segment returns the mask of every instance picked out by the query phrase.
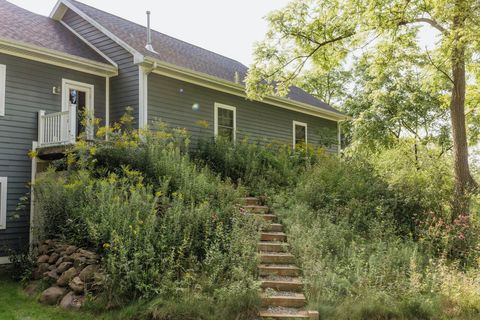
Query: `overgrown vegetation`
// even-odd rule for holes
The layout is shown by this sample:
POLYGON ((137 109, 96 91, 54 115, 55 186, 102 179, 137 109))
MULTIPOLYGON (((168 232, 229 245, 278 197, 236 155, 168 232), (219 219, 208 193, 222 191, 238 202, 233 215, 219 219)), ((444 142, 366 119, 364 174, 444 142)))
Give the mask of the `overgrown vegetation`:
POLYGON ((198 150, 195 150, 195 157, 207 165, 215 172, 221 175, 223 179, 231 180, 239 185, 244 185, 251 195, 268 196, 269 192, 274 192, 278 189, 291 187, 295 185, 300 174, 307 168, 317 161, 318 157, 326 152, 322 149, 300 148, 293 150, 291 146, 273 142, 269 143, 262 141, 251 141, 244 139, 233 144, 230 141, 218 138, 213 142, 210 140, 200 140, 198 150))
MULTIPOLYGON (((139 133, 130 129, 131 117, 127 114, 109 133, 109 141, 92 143, 80 142, 70 151, 65 161, 61 161, 38 179, 35 186, 36 205, 39 210, 37 225, 43 226, 41 237, 58 237, 77 245, 92 248, 102 253, 102 266, 105 273, 101 292, 97 292, 94 303, 109 307, 119 306, 131 301, 150 301, 146 317, 156 319, 248 319, 255 313, 257 302, 257 289, 255 281, 256 249, 258 222, 240 213, 238 201, 244 194, 243 189, 234 187, 228 180, 223 181, 206 167, 194 165, 187 154, 189 139, 185 130, 170 129, 159 123, 153 130, 139 133)), ((101 129, 99 135, 106 133, 101 129)))
POLYGON ((300 165, 289 149, 273 148, 267 145, 252 145, 247 148, 241 144, 227 148, 221 143, 209 145, 207 156, 221 154, 213 162, 206 158, 213 168, 229 178, 229 172, 223 169, 231 159, 240 159, 258 172, 267 172, 272 165, 262 159, 272 157, 279 161, 277 166, 289 171, 278 180, 267 174, 249 175, 248 167, 236 170, 231 178, 253 181, 254 186, 271 183, 269 202, 285 224, 292 248, 303 270, 310 307, 320 311, 322 319, 477 319, 480 315, 480 231, 478 203, 472 202, 472 215, 456 217, 451 210, 451 196, 454 185, 448 156, 438 157, 438 151, 432 146, 417 146, 417 154, 412 153, 414 142, 405 139, 402 144, 367 157, 358 152, 353 155, 340 158, 310 149, 307 154, 303 153, 300 165))

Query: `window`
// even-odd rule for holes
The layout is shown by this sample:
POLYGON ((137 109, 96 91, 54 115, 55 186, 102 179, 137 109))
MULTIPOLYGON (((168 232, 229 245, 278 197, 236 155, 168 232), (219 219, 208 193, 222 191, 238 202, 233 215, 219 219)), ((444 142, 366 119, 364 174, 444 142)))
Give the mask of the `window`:
POLYGON ((0 116, 5 116, 5 104, 6 86, 6 66, 4 65, 0 65, 0 116))
POLYGON ((301 122, 293 121, 293 148, 296 148, 297 145, 303 144, 307 144, 307 124, 301 122))
POLYGON ((215 123, 214 131, 215 137, 220 136, 228 139, 231 141, 236 141, 236 108, 231 106, 224 105, 216 103, 214 112, 214 125, 215 123))
POLYGON ((6 228, 6 224, 7 204, 7 177, 0 177, 0 229, 4 229, 6 228))

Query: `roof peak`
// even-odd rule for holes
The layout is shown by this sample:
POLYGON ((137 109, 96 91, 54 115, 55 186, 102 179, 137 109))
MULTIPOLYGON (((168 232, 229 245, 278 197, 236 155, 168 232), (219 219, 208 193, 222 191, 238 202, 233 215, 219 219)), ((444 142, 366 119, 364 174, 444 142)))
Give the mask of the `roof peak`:
MULTIPOLYGON (((181 42, 186 45, 194 47, 201 50, 206 51, 223 58, 242 65, 243 67, 248 68, 246 65, 239 61, 221 54, 210 49, 208 49, 199 45, 194 44, 170 35, 151 28, 152 33, 165 37, 171 38, 171 39, 176 41, 181 42)), ((146 33, 147 27, 144 25, 115 14, 106 11, 85 3, 80 1, 74 0, 64 0, 64 1, 72 3, 73 5, 80 4, 81 6, 85 6, 97 11, 101 12, 122 20, 128 23, 136 25, 137 27, 144 28, 146 33)))

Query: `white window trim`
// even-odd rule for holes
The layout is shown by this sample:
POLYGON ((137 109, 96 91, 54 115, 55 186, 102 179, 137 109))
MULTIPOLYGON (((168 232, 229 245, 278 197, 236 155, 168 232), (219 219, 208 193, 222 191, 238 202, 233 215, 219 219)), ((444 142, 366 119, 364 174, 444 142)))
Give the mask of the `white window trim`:
POLYGON ((6 65, 0 65, 0 116, 5 116, 5 105, 6 87, 6 65))
POLYGON ((294 150, 296 146, 295 140, 296 142, 296 132, 295 127, 297 126, 301 126, 305 127, 305 144, 308 144, 308 127, 307 123, 297 121, 293 121, 292 130, 292 145, 294 150))
POLYGON ((8 180, 7 177, 0 177, 0 205, 1 203, 0 212, 0 229, 6 229, 6 225, 7 207, 7 193, 8 183, 7 185, 8 180))
POLYGON ((231 106, 222 104, 220 103, 215 103, 214 106, 214 136, 217 137, 218 135, 218 109, 224 109, 233 111, 233 140, 235 143, 236 139, 236 133, 237 129, 236 122, 236 107, 231 106))

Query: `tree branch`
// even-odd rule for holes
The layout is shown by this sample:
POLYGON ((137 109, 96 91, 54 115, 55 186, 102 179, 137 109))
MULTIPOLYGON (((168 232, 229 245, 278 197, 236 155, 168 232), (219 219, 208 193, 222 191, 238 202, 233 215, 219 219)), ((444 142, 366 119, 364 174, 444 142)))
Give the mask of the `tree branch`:
POLYGON ((448 34, 448 30, 446 29, 436 21, 434 19, 428 18, 418 18, 413 20, 415 21, 413 22, 423 22, 429 24, 433 27, 437 29, 439 31, 444 34, 448 34))
POLYGON ((447 72, 442 69, 437 65, 434 63, 429 53, 427 47, 426 49, 426 53, 429 61, 432 65, 433 66, 440 72, 447 77, 447 78, 450 82, 454 83, 453 79, 451 77, 447 72))
POLYGON ((435 20, 431 18, 419 17, 421 18, 416 18, 412 20, 408 21, 402 21, 398 24, 401 26, 402 25, 406 25, 414 23, 426 23, 430 25, 439 31, 443 34, 447 34, 449 33, 448 30, 441 25, 435 20))
POLYGON ((352 36, 356 33, 353 31, 350 32, 331 39, 326 40, 322 42, 311 41, 317 44, 317 46, 311 52, 307 54, 294 57, 285 63, 275 71, 265 76, 265 80, 272 77, 279 72, 296 60, 303 59, 303 61, 297 66, 292 74, 287 80, 290 80, 300 73, 307 61, 311 57, 319 50, 323 47, 329 44, 343 40, 352 36))

